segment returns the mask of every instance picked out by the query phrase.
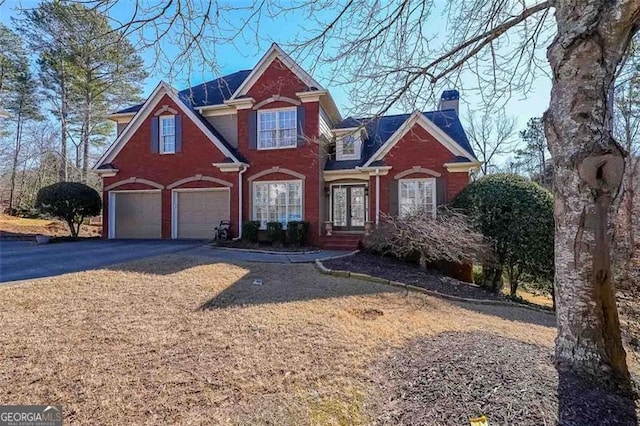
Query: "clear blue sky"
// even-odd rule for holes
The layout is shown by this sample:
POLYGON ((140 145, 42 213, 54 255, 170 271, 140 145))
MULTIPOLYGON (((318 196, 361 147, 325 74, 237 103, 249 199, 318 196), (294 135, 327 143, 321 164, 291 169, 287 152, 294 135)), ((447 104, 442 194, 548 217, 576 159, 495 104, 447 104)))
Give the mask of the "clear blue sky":
MULTIPOLYGON (((240 49, 230 45, 216 45, 216 59, 219 65, 219 72, 224 75, 238 70, 252 68, 273 41, 285 47, 288 42, 292 42, 308 23, 302 15, 293 13, 277 18, 264 17, 260 29, 260 36, 265 39, 257 43, 255 39, 247 40, 240 49)), ((519 128, 523 128, 530 117, 539 116, 546 110, 549 101, 550 81, 541 72, 533 88, 525 97, 515 93, 505 106, 509 114, 517 118, 519 128)), ((172 76, 162 72, 154 72, 145 83, 145 95, 149 94, 161 79, 166 80, 178 88, 185 88, 188 82, 194 84, 217 77, 213 70, 202 68, 187 73, 183 72, 172 76)), ((0 9, 0 21, 8 24, 11 17, 17 15, 16 8, 28 8, 36 6, 39 0, 8 0, 0 9)), ((344 89, 340 87, 328 87, 344 114, 352 105, 344 89)), ((481 106, 479 96, 465 92, 462 86, 461 113, 465 113, 468 107, 474 110, 481 106)), ((437 9, 426 24, 435 32, 446 32, 444 21, 437 9)), ((129 16, 131 3, 121 0, 110 12, 113 17, 122 18, 129 16)), ((141 53, 146 64, 152 64, 155 54, 151 49, 141 53)), ((176 53, 176 47, 166 42, 162 47, 165 53, 170 56, 176 53)), ((326 84, 322 67, 315 71, 314 76, 320 83, 326 84)), ((225 12, 234 20, 241 19, 247 12, 225 12)), ((233 4, 247 5, 250 1, 240 0, 233 4)), ((310 62, 300 64, 305 68, 310 68, 310 62)), ((435 0, 442 4, 444 0, 435 0)))

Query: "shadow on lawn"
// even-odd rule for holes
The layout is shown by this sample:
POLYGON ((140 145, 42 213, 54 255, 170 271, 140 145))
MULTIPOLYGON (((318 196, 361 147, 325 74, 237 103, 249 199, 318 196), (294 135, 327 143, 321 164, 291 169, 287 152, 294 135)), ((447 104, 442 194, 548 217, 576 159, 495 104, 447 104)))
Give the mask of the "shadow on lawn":
POLYGON ((532 310, 515 305, 513 306, 486 305, 469 303, 453 302, 452 303, 464 309, 470 310, 487 315, 496 316, 506 320, 528 323, 548 327, 556 327, 556 318, 554 312, 544 312, 532 310))
POLYGON ((226 308, 233 306, 244 306, 277 303, 286 303, 312 300, 392 293, 401 291, 392 287, 371 283, 365 283, 352 280, 324 276, 308 268, 303 268, 298 265, 278 265, 277 269, 261 264, 249 265, 250 273, 202 305, 201 309, 205 310, 226 308), (262 285, 254 285, 254 279, 262 279, 262 285))
MULTIPOLYGON (((158 275, 172 275, 198 266, 218 264, 236 265, 249 271, 243 277, 223 290, 217 295, 201 305, 202 310, 273 303, 285 303, 318 299, 327 299, 353 296, 389 293, 402 293, 407 294, 406 290, 370 282, 328 276, 318 273, 310 265, 256 263, 227 261, 218 257, 199 255, 200 252, 189 251, 188 255, 177 253, 157 258, 151 258, 108 267, 112 270, 158 275), (253 284, 255 279, 262 279, 262 285, 253 284)), ((462 308, 508 320, 550 327, 556 327, 555 317, 553 313, 538 312, 515 306, 511 307, 465 303, 449 302, 462 308)))

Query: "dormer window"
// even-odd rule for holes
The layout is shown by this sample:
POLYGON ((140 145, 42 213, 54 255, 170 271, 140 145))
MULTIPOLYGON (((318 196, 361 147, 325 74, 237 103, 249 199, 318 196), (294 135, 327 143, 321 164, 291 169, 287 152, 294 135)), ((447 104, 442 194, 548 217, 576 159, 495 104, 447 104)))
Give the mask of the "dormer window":
POLYGON ((343 136, 338 137, 336 145, 336 159, 340 161, 341 160, 353 160, 360 159, 361 142, 361 138, 359 134, 348 134, 343 136))
POLYGON ((354 135, 350 135, 343 138, 342 143, 342 152, 343 156, 350 156, 355 155, 356 146, 356 138, 354 135))

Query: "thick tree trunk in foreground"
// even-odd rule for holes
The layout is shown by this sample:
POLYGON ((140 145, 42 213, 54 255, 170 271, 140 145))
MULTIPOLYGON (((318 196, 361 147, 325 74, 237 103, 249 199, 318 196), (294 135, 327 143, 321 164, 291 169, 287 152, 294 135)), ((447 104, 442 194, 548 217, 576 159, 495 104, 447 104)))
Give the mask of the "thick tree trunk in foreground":
POLYGON ((610 107, 608 98, 617 67, 633 33, 640 9, 640 0, 559 0, 555 2, 558 34, 547 52, 554 77, 550 106, 545 116, 545 128, 549 146, 555 162, 555 214, 556 226, 555 249, 556 264, 555 285, 558 326, 556 345, 556 360, 559 371, 567 370, 607 386, 618 387, 625 391, 631 389, 625 351, 622 345, 611 262, 613 215, 619 203, 619 193, 624 167, 624 153, 612 136, 610 107))

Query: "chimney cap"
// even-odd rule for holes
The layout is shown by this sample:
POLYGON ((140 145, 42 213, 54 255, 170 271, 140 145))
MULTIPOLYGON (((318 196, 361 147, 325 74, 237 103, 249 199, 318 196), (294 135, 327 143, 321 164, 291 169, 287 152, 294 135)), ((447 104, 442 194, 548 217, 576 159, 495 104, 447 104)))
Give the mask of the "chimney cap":
POLYGON ((459 94, 458 90, 454 89, 449 89, 451 90, 446 90, 442 93, 441 100, 459 100, 459 94))

